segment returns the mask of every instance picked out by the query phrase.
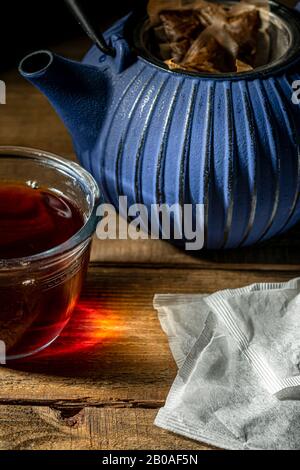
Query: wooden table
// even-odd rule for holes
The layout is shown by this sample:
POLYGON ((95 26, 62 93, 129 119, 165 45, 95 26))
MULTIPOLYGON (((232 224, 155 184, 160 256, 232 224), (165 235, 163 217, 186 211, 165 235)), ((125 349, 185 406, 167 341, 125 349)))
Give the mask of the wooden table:
MULTIPOLYGON (((299 226, 289 234, 262 246, 239 251, 202 253, 197 257, 186 254, 161 241, 95 241, 90 266, 81 301, 70 323, 58 340, 43 353, 13 368, 3 366, 0 370, 0 449, 208 449, 209 447, 161 430, 152 425, 157 412, 163 404, 176 373, 176 368, 152 304, 153 295, 157 292, 197 292, 208 293, 225 288, 233 288, 260 281, 285 281, 299 275, 300 257, 299 226)), ((57 116, 43 96, 18 76, 15 70, 2 75, 7 85, 7 104, 0 107, 0 145, 13 144, 40 148, 74 159, 70 138, 57 116)), ((70 57, 79 58, 89 45, 87 41, 81 40, 64 44, 56 50, 70 57)))

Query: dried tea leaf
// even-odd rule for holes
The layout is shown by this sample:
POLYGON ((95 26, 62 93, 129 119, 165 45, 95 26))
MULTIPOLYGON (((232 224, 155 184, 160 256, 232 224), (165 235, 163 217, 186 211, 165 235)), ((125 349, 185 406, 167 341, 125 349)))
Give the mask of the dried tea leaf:
POLYGON ((147 10, 151 25, 157 25, 160 21, 159 17, 162 12, 194 10, 199 10, 205 7, 212 7, 213 8, 215 4, 204 0, 149 0, 147 10))
POLYGON ((226 27, 231 36, 239 46, 239 56, 246 55, 252 57, 256 51, 257 40, 260 26, 260 18, 258 10, 254 7, 249 5, 237 5, 237 7, 234 12, 231 10, 228 16, 226 27))
POLYGON ((190 46, 190 45, 189 41, 185 40, 182 41, 177 43, 164 43, 160 44, 160 55, 163 61, 167 60, 171 57, 175 62, 179 63, 184 57, 188 50, 190 46))
POLYGON ((179 64, 174 61, 174 59, 167 59, 169 60, 165 60, 164 63, 168 66, 170 70, 179 69, 184 69, 184 67, 179 65, 179 64))
MULTIPOLYGON (((161 13, 160 16, 164 30, 165 35, 170 46, 171 56, 175 62, 180 62, 189 49, 194 38, 197 37, 203 28, 200 22, 198 15, 192 11, 188 10, 186 11, 174 11, 161 13)), ((167 58, 163 54, 162 59, 167 58)))
POLYGON ((204 32, 205 32, 215 38, 219 45, 229 53, 234 60, 238 56, 239 52, 239 45, 231 35, 227 29, 226 23, 220 21, 215 23, 211 26, 207 27, 204 32))
POLYGON ((215 25, 217 23, 222 23, 226 22, 227 8, 223 5, 217 3, 203 2, 201 6, 199 5, 198 13, 201 22, 204 27, 207 27, 211 25, 215 25))
POLYGON ((194 41, 186 55, 180 64, 181 65, 194 71, 203 71, 229 72, 235 69, 235 60, 231 53, 224 49, 211 33, 210 29, 213 29, 213 27, 206 29, 204 32, 200 34, 198 38, 194 41))
POLYGON ((164 62, 168 66, 170 70, 181 70, 189 72, 197 72, 208 73, 206 72, 213 73, 218 73, 219 71, 213 67, 213 65, 209 63, 206 63, 201 66, 198 66, 194 68, 192 64, 188 64, 187 66, 183 65, 184 64, 179 65, 172 60, 174 59, 170 59, 164 62))
POLYGON ((270 7, 269 0, 240 0, 240 4, 242 5, 243 4, 255 6, 257 8, 267 10, 265 11, 270 12, 270 7))
POLYGON ((163 43, 159 44, 160 57, 163 61, 167 61, 168 60, 171 55, 172 57, 172 51, 169 43, 163 43))
POLYGON ((182 40, 182 41, 175 43, 170 43, 170 46, 173 60, 179 63, 180 62, 182 61, 188 51, 190 47, 190 42, 187 40, 182 40))
POLYGON ((160 19, 162 22, 165 32, 166 36, 170 42, 180 41, 184 39, 192 40, 196 36, 203 30, 199 17, 197 13, 191 10, 185 11, 170 11, 164 12, 160 14, 160 19))
POLYGON ((253 70, 253 67, 252 67, 248 64, 237 59, 236 60, 236 72, 245 72, 253 70))
POLYGON ((168 41, 168 39, 166 35, 164 26, 161 24, 158 26, 157 26, 154 28, 153 29, 155 36, 156 41, 160 43, 160 42, 164 42, 168 41))
POLYGON ((268 0, 242 0, 236 4, 216 3, 203 0, 149 0, 148 9, 151 24, 155 26, 155 35, 158 42, 160 56, 171 69, 179 69, 200 72, 230 72, 252 70, 254 66, 259 66, 267 62, 269 56, 270 44, 268 30, 268 23, 265 19, 268 15, 269 7, 268 0), (258 43, 264 44, 264 48, 258 47, 258 43), (264 12, 264 21, 262 21, 261 12, 264 12))
POLYGON ((160 13, 164 11, 169 11, 178 10, 178 11, 182 9, 182 4, 181 0, 149 0, 147 9, 149 18, 152 25, 156 25, 156 24, 160 23, 160 13))

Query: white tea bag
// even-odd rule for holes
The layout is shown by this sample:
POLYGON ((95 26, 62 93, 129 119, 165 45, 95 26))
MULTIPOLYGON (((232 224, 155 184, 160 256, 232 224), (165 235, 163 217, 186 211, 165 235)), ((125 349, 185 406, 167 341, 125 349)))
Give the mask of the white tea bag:
POLYGON ((211 310, 203 300, 205 296, 201 294, 197 295, 185 295, 163 294, 154 296, 154 308, 157 309, 161 326, 168 338, 171 351, 178 368, 182 366, 185 360, 203 329, 208 315, 211 310), (200 308, 201 314, 198 313, 200 308))
POLYGON ((281 284, 257 284, 240 289, 222 291, 207 298, 206 302, 212 309, 227 328, 232 337, 237 343, 245 356, 250 363, 268 392, 275 394, 281 399, 300 398, 300 280, 296 279, 287 283, 281 284))
MULTIPOLYGON (((291 340, 289 321, 294 322, 298 301, 298 280, 283 284, 262 284, 225 292, 206 297, 189 295, 186 304, 183 296, 156 296, 154 302, 164 329, 170 337, 171 350, 176 352, 180 368, 165 405, 160 411, 154 424, 169 430, 200 441, 231 449, 300 449, 300 401, 291 399, 280 401, 277 396, 268 391, 261 376, 246 356, 241 344, 233 337, 226 324, 220 317, 219 309, 214 306, 218 304, 219 298, 230 297, 231 306, 236 310, 240 302, 242 306, 239 312, 244 312, 244 318, 237 317, 237 324, 244 330, 247 324, 249 335, 251 322, 247 319, 247 312, 254 302, 258 302, 259 307, 251 309, 258 315, 259 308, 261 317, 265 315, 271 319, 274 306, 277 306, 276 319, 271 328, 273 338, 280 338, 280 346, 276 350, 276 356, 291 350, 284 339, 286 330, 289 345, 291 340), (275 304, 272 297, 275 293, 276 299, 275 304), (278 328, 282 331, 275 335, 278 328), (210 303, 211 312, 207 309, 210 303), (284 319, 282 324, 280 318, 284 319)), ((268 334, 268 320, 253 323, 255 334, 248 337, 255 338, 255 347, 261 343, 258 338, 268 334)), ((283 361, 285 365, 277 371, 277 359, 271 364, 280 377, 284 377, 293 370, 295 359, 283 361)), ((263 342, 264 347, 269 347, 269 342, 263 342)), ((269 366, 268 354, 264 356, 269 366)), ((293 397, 289 391, 289 398, 293 397)))

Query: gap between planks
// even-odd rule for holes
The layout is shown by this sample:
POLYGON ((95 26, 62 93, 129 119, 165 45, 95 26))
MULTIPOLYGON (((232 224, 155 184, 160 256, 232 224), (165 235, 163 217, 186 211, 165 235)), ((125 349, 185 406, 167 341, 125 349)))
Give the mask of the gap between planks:
POLYGON ((267 272, 271 272, 275 271, 279 273, 282 272, 300 273, 300 264, 267 264, 263 265, 243 264, 218 264, 220 263, 210 264, 164 263, 146 263, 148 262, 141 263, 137 262, 135 263, 123 262, 119 263, 115 262, 105 262, 95 261, 91 260, 89 264, 89 269, 118 269, 122 270, 127 269, 143 270, 147 269, 154 270, 176 270, 211 271, 247 271, 252 273, 264 271, 267 272))
POLYGON ((35 407, 46 406, 60 411, 67 410, 81 410, 87 407, 100 408, 113 408, 122 409, 126 408, 151 409, 158 409, 164 406, 164 400, 139 400, 129 399, 98 401, 79 399, 64 400, 50 399, 2 399, 0 401, 0 405, 11 406, 26 406, 35 407))

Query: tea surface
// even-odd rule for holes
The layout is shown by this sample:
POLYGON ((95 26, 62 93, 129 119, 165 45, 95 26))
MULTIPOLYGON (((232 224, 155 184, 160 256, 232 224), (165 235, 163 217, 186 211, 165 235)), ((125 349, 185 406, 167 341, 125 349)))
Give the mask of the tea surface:
POLYGON ((34 188, 28 185, 15 183, 8 183, 0 185, 0 258, 7 259, 31 256, 48 250, 66 241, 74 235, 83 225, 83 217, 78 208, 67 198, 44 188, 34 188))

